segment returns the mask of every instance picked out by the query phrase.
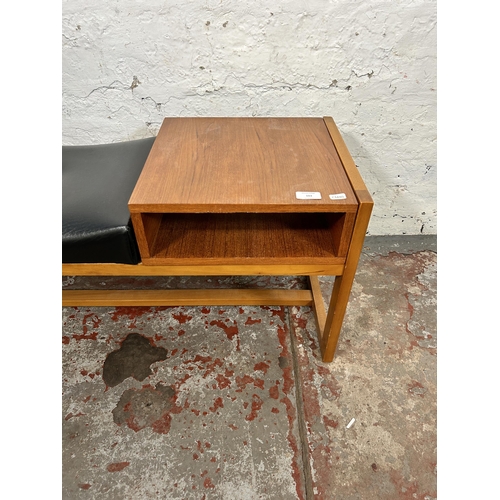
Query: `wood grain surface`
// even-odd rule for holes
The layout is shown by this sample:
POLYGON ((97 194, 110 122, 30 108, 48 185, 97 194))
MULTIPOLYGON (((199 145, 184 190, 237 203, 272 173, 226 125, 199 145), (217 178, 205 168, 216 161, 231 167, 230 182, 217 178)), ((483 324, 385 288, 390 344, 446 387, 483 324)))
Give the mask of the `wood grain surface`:
POLYGON ((275 264, 265 265, 261 264, 251 265, 244 265, 218 264, 212 265, 208 264, 196 265, 148 265, 138 264, 86 263, 81 264, 62 264, 62 276, 134 276, 138 277, 145 276, 225 276, 248 275, 288 276, 309 275, 330 275, 341 276, 344 270, 344 264, 329 264, 325 265, 308 263, 304 264, 275 264))
POLYGON ((195 306, 202 305, 206 306, 215 305, 227 306, 234 305, 303 305, 310 306, 314 301, 310 290, 252 289, 240 289, 236 290, 228 289, 178 289, 176 290, 63 290, 62 305, 67 306, 162 306, 175 306, 182 305, 195 306))
POLYGON ((175 212, 329 212, 356 212, 357 201, 323 118, 225 118, 165 118, 143 170, 129 201, 129 211, 158 213, 175 212), (321 200, 301 200, 296 198, 296 192, 321 192, 321 200), (347 198, 340 200, 331 200, 328 195, 344 193, 347 198))

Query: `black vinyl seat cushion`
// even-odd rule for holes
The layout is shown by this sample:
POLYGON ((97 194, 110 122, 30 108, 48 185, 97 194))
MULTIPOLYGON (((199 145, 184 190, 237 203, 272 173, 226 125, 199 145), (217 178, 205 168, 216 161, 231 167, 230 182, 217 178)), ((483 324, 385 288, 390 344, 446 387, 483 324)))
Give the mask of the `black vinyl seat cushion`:
POLYGON ((86 146, 62 146, 62 263, 115 263, 136 264, 141 261, 128 209, 128 202, 156 137, 150 138, 110 144, 86 146))

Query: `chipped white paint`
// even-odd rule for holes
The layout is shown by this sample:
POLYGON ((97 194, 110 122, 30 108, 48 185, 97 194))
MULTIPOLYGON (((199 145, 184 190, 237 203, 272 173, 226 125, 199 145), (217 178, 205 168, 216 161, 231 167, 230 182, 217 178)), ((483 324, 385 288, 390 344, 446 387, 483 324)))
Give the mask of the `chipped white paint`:
POLYGON ((164 116, 333 116, 376 202, 368 234, 436 234, 436 2, 428 0, 390 2, 332 1, 320 0, 277 2, 258 0, 251 2, 213 0, 136 2, 131 0, 100 2, 93 0, 63 0, 63 144, 92 144, 155 136, 164 116))

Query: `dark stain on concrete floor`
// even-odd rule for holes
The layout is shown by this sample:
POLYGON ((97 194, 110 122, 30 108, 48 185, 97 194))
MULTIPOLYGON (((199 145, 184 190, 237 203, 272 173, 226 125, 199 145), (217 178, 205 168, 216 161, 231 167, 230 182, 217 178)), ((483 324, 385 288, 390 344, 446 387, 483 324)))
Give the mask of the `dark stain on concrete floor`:
POLYGON ((113 420, 118 425, 126 424, 131 429, 137 432, 149 426, 156 433, 166 434, 170 431, 171 416, 170 412, 177 413, 182 409, 176 406, 175 401, 175 390, 171 387, 158 383, 155 387, 147 385, 140 389, 127 389, 122 395, 117 405, 113 411, 113 420))
POLYGON ((152 373, 150 366, 153 363, 160 361, 165 360, 167 356, 167 349, 159 347, 154 347, 151 340, 137 333, 131 333, 125 339, 118 350, 111 352, 107 357, 104 363, 103 372, 103 379, 108 387, 113 387, 119 384, 129 377, 132 377, 141 382, 152 373))

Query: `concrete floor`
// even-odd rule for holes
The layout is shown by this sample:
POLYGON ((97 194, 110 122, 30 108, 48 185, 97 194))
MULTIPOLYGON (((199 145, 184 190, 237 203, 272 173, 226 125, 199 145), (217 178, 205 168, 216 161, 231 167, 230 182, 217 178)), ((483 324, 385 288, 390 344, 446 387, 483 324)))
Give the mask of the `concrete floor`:
MULTIPOLYGON (((354 284, 336 357, 331 365, 320 362, 314 317, 309 307, 245 307, 63 308, 62 499, 277 499, 406 499, 429 500, 437 498, 436 405, 436 238, 367 237, 354 284)), ((305 286, 303 278, 242 277, 232 278, 181 278, 184 287, 270 286, 299 288, 305 286)), ((66 278, 62 281, 65 287, 124 286, 131 278, 66 278)), ((136 278, 136 287, 173 286, 175 278, 136 278)), ((333 278, 320 279, 325 301, 329 296, 333 278)))

